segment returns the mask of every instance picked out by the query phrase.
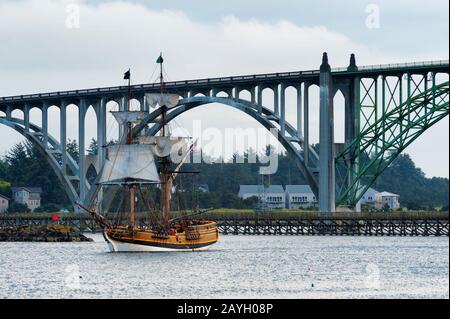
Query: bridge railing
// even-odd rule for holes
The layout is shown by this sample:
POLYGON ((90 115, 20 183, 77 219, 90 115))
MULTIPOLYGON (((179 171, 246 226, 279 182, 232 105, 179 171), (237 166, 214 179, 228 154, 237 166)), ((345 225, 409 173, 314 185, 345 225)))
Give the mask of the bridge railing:
MULTIPOLYGON (((421 62, 403 63, 385 64, 371 65, 358 67, 358 72, 363 71, 369 71, 399 69, 415 68, 422 67, 449 66, 449 60, 439 60, 437 61, 427 61, 421 62)), ((332 68, 332 73, 346 72, 348 71, 347 67, 343 67, 339 68, 332 68)))
MULTIPOLYGON (((318 76, 321 72, 318 70, 309 70, 305 71, 301 71, 248 75, 199 79, 179 81, 168 82, 164 85, 168 88, 174 88, 192 85, 219 84, 229 83, 230 82, 267 80, 276 79, 294 79, 299 77, 318 76)), ((25 100, 66 97, 70 96, 74 96, 82 94, 89 95, 95 95, 99 93, 106 93, 127 92, 128 87, 124 86, 116 86, 114 87, 107 87, 91 89, 86 89, 54 92, 3 97, 0 97, 0 102, 11 102, 25 100)), ((440 60, 438 61, 433 61, 406 63, 372 65, 359 67, 357 72, 390 70, 395 69, 424 67, 449 66, 449 60, 440 60)), ((155 89, 160 87, 160 83, 151 83, 147 84, 132 85, 133 90, 155 89)), ((342 68, 333 68, 332 73, 339 73, 348 72, 347 66, 342 68)))

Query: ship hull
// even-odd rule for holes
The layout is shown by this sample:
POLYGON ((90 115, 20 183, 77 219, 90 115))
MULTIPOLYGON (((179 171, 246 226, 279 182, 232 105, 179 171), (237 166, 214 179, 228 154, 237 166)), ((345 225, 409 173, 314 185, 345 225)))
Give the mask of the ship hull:
POLYGON ((218 238, 218 231, 216 226, 212 226, 200 231, 195 239, 187 240, 186 233, 178 233, 175 235, 169 235, 165 238, 155 238, 155 233, 151 231, 134 231, 132 237, 127 231, 119 229, 106 229, 103 234, 106 241, 111 252, 176 252, 199 251, 207 250, 211 245, 217 242, 218 238))

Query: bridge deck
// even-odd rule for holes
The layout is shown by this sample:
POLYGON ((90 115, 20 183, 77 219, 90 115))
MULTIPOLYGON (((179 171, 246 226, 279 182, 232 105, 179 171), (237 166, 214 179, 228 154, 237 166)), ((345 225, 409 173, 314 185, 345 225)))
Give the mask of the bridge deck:
MULTIPOLYGON (((207 87, 230 87, 260 84, 269 84, 285 82, 297 82, 306 81, 317 82, 320 74, 320 70, 311 70, 307 71, 302 71, 249 75, 199 79, 168 82, 164 85, 168 91, 176 92, 194 88, 207 87)), ((366 76, 368 77, 382 74, 385 75, 392 75, 410 72, 448 72, 449 64, 449 60, 410 63, 375 65, 358 67, 358 71, 348 71, 347 68, 336 68, 331 70, 334 76, 342 76, 357 75, 362 77, 366 76)), ((57 99, 86 98, 91 98, 110 95, 127 94, 128 87, 124 86, 116 86, 114 87, 108 87, 89 89, 74 90, 55 92, 31 94, 14 96, 0 97, 0 106, 10 104, 57 99)), ((158 92, 160 87, 159 83, 152 84, 140 84, 132 86, 132 91, 137 93, 150 92, 158 92)))

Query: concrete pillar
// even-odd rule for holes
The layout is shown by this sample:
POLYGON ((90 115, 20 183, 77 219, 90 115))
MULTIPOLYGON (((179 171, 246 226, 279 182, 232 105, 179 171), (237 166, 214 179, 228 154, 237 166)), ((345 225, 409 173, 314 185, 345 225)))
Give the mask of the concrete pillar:
POLYGON ((239 97, 241 89, 239 87, 235 87, 234 90, 234 98, 237 102, 239 99, 239 97))
POLYGON ((80 193, 79 195, 82 202, 85 198, 86 192, 86 180, 84 172, 85 172, 85 126, 86 102, 84 99, 80 99, 80 104, 78 109, 79 131, 78 139, 79 147, 79 164, 78 162, 79 170, 79 189, 80 193))
MULTIPOLYGON (((345 143, 347 147, 356 137, 359 131, 360 103, 360 77, 355 77, 351 79, 345 99, 345 143)), ((347 181, 348 188, 354 180, 354 172, 358 171, 359 159, 349 159, 346 164, 349 169, 347 181)), ((351 54, 348 71, 354 72, 358 70, 356 63, 355 55, 351 54)), ((356 212, 361 212, 361 203, 359 200, 354 208, 356 212)))
POLYGON ((46 149, 48 148, 48 102, 43 102, 42 109, 42 128, 43 140, 43 144, 46 149))
POLYGON ((11 107, 8 105, 6 108, 6 113, 5 111, 6 115, 6 119, 9 120, 11 119, 11 115, 12 111, 11 107))
POLYGON ((308 166, 309 164, 309 90, 310 84, 306 82, 304 84, 304 95, 303 93, 304 104, 303 102, 304 112, 303 117, 304 123, 303 128, 304 126, 304 155, 305 165, 308 166))
POLYGON ((321 212, 335 212, 335 182, 334 129, 333 106, 333 82, 331 74, 331 69, 328 63, 328 58, 326 53, 323 54, 323 61, 320 70, 320 138, 319 187, 319 208, 321 212))
POLYGON ((25 104, 23 112, 24 112, 24 122, 25 132, 29 132, 30 124, 29 115, 30 117, 30 109, 29 105, 25 104))
POLYGON ((262 100, 263 86, 261 85, 260 84, 257 88, 257 97, 258 113, 262 114, 262 106, 263 102, 262 100))
POLYGON ((285 130, 286 112, 285 107, 286 109, 286 97, 285 99, 286 86, 283 84, 282 83, 280 90, 280 105, 281 109, 280 118, 280 125, 281 135, 284 136, 285 136, 285 130))
POLYGON ((297 135, 300 139, 302 136, 302 96, 301 85, 300 85, 296 88, 297 90, 297 135))
POLYGON ((99 102, 98 108, 97 119, 97 136, 98 152, 97 157, 98 155, 98 160, 99 174, 104 162, 105 158, 106 134, 106 101, 103 97, 99 102))
POLYGON ((148 108, 146 106, 145 95, 143 95, 137 100, 139 100, 140 106, 140 111, 144 112, 148 111, 148 108))
POLYGON ((66 127, 67 123, 66 118, 66 108, 67 106, 65 101, 61 101, 60 106, 60 143, 62 158, 62 172, 65 176, 67 169, 67 153, 66 146, 67 142, 66 127))
POLYGON ((211 91, 211 97, 216 97, 218 93, 218 89, 217 88, 213 88, 211 91))
POLYGON ((279 116, 279 94, 278 85, 276 85, 271 89, 273 89, 274 95, 274 111, 275 115, 279 116))
POLYGON ((254 104, 255 104, 256 100, 255 93, 255 89, 257 88, 253 87, 248 91, 250 91, 251 97, 251 103, 254 104))
MULTIPOLYGON (((120 99, 119 106, 119 111, 126 111, 128 106, 128 101, 127 97, 123 97, 120 99)), ((122 137, 125 131, 124 125, 119 123, 118 126, 119 134, 118 139, 119 141, 122 137)))

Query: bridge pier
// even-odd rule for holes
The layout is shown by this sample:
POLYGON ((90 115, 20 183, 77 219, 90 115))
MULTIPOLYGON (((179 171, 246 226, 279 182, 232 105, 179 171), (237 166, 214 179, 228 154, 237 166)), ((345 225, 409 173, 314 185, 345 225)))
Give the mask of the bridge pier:
POLYGON ((304 112, 303 116, 304 124, 303 128, 304 130, 304 158, 305 166, 308 167, 309 165, 309 88, 311 84, 308 82, 304 82, 303 107, 304 112))
POLYGON ((302 113, 301 115, 302 109, 302 89, 301 85, 299 85, 296 87, 297 93, 297 137, 302 138, 302 113))
MULTIPOLYGON (((356 76, 349 79, 349 82, 346 88, 345 97, 345 147, 349 146, 354 140, 360 130, 360 119, 359 117, 361 112, 360 105, 360 78, 356 76)), ((354 180, 354 174, 358 169, 358 159, 348 159, 346 164, 349 169, 346 182, 349 187, 354 180)), ((350 60, 347 70, 351 72, 356 72, 358 69, 354 53, 352 54, 350 60)), ((351 207, 357 212, 361 212, 361 203, 359 200, 355 207, 351 207)))
POLYGON ((78 166, 79 164, 79 196, 81 201, 83 201, 85 197, 86 193, 86 188, 85 165, 85 124, 86 104, 86 100, 81 99, 78 111, 79 117, 79 161, 78 166))
POLYGON ((281 135, 284 136, 285 136, 285 132, 286 114, 286 109, 285 111, 286 105, 286 97, 285 99, 286 85, 284 84, 282 84, 280 90, 280 108, 281 112, 280 115, 280 127, 281 135))
POLYGON ((333 88, 333 82, 331 74, 331 68, 328 62, 328 58, 326 53, 324 53, 322 64, 320 68, 320 134, 319 138, 320 142, 319 165, 319 208, 321 212, 335 212, 335 166, 334 143, 334 120, 333 99, 334 95, 333 88))
POLYGON ((42 107, 42 126, 43 142, 44 148, 47 149, 48 147, 48 102, 43 102, 42 107))
POLYGON ((68 104, 64 101, 61 101, 60 106, 59 104, 60 110, 60 153, 61 151, 62 173, 64 175, 66 175, 67 171, 67 160, 66 143, 67 145, 66 127, 67 123, 66 118, 66 104, 68 104))

